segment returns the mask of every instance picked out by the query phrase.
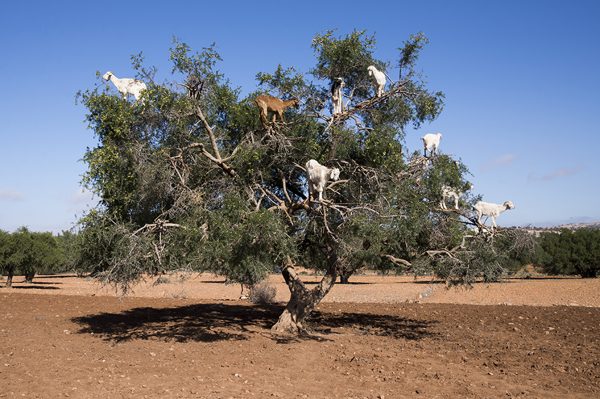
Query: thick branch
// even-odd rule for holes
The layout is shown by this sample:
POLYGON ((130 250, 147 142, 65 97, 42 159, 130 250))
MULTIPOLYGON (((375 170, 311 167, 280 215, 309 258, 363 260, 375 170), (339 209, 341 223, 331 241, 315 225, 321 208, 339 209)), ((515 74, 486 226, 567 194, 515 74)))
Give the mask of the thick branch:
POLYGON ((226 162, 232 158, 237 151, 237 147, 232 153, 232 154, 224 159, 221 156, 213 129, 208 122, 200 107, 196 105, 195 110, 195 114, 201 121, 209 138, 213 152, 213 155, 205 149, 203 144, 199 143, 194 143, 186 148, 192 148, 197 147, 201 148, 203 155, 216 164, 226 173, 232 177, 236 177, 237 174, 233 168, 229 165, 226 162))
POLYGON ((392 255, 383 255, 383 257, 396 265, 403 266, 405 266, 409 268, 413 266, 412 265, 409 261, 399 258, 395 257, 392 255))
POLYGON ((338 124, 354 116, 358 112, 366 109, 370 109, 380 103, 384 102, 389 98, 399 94, 411 95, 411 93, 407 90, 405 86, 407 82, 405 81, 393 86, 380 97, 373 97, 359 103, 343 112, 332 115, 329 121, 328 128, 334 124, 338 124))
POLYGON ((211 127, 205 117, 200 107, 196 105, 195 111, 196 115, 202 122, 209 137, 214 154, 217 160, 220 161, 222 160, 218 147, 214 133, 211 127))

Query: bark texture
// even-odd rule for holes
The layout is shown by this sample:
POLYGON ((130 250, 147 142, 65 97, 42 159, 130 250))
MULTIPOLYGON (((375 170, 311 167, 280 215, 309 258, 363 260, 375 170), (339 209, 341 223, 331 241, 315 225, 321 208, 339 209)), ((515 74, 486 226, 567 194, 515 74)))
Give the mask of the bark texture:
POLYGON ((326 294, 330 291, 334 284, 337 276, 335 266, 331 267, 316 287, 311 290, 308 289, 297 274, 290 260, 281 272, 290 290, 291 296, 288 304, 276 323, 271 330, 276 333, 299 335, 307 333, 305 322, 306 318, 321 301, 326 294))

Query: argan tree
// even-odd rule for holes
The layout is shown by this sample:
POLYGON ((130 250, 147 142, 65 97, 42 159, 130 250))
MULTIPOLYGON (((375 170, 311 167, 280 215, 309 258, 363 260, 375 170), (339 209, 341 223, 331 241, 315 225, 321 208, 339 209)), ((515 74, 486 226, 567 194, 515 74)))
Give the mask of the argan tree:
POLYGON ((442 184, 466 189, 466 166, 444 154, 428 159, 403 148, 405 127, 418 126, 437 117, 443 106, 443 93, 429 90, 414 67, 426 39, 421 34, 410 37, 398 51, 399 81, 389 80, 385 93, 376 98, 373 78, 368 76, 367 67, 372 65, 392 76, 390 64, 374 57, 375 38, 359 31, 337 38, 332 32, 316 35, 312 42, 317 64, 307 75, 279 65, 273 73, 257 73, 258 89, 244 97, 217 69, 221 60, 213 45, 196 54, 185 43, 175 42, 170 54, 173 65, 171 80, 159 83, 156 69, 145 67, 141 56, 133 56, 133 66, 148 86, 139 102, 125 101, 103 82, 79 96, 88 110, 87 119, 99 142, 83 156, 89 167, 83 182, 101 198, 101 206, 81 219, 79 266, 126 290, 143 275, 183 269, 217 272, 230 281, 253 285, 275 270, 282 274, 292 297, 272 330, 295 333, 305 330, 305 318, 332 288, 339 275, 344 280, 361 267, 397 271, 438 266, 447 278, 468 281, 481 276, 498 277, 500 270, 482 260, 494 261, 494 251, 489 249, 489 234, 469 233, 465 225, 476 224, 469 213, 438 210, 442 184), (309 199, 304 164, 311 159, 341 170, 341 179, 327 184, 323 202, 309 199), (262 124, 253 99, 262 92, 284 99, 299 98, 299 108, 286 110, 285 121, 262 124), (340 76, 345 82, 343 112, 331 116, 330 84, 340 76), (307 287, 298 276, 297 265, 321 271, 323 278, 314 288, 307 287))

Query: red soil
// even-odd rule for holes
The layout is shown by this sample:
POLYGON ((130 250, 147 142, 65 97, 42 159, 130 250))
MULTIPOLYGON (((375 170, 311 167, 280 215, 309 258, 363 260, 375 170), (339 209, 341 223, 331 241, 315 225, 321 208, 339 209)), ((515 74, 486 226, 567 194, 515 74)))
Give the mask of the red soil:
POLYGON ((349 301, 356 294, 354 302, 321 304, 311 320, 314 331, 311 337, 296 338, 272 336, 269 329, 281 310, 281 306, 259 307, 227 298, 239 295, 239 287, 219 285, 200 275, 199 281, 139 287, 135 297, 103 296, 112 292, 99 290, 90 282, 72 278, 41 278, 33 285, 15 284, 26 288, 0 289, 0 397, 56 398, 61 397, 84 398, 336 398, 469 397, 600 398, 600 309, 598 305, 598 280, 567 279, 523 281, 478 286, 473 290, 445 290, 444 285, 396 280, 369 280, 376 276, 354 278, 355 284, 335 287, 329 299, 349 301), (449 302, 461 297, 463 303, 482 303, 490 306, 442 303, 406 303, 420 298, 421 302, 449 302), (569 306, 505 306, 497 303, 525 303, 551 305, 559 302, 569 306), (150 292, 163 289, 165 295, 179 298, 151 298, 150 292), (388 303, 356 303, 368 300, 388 303))

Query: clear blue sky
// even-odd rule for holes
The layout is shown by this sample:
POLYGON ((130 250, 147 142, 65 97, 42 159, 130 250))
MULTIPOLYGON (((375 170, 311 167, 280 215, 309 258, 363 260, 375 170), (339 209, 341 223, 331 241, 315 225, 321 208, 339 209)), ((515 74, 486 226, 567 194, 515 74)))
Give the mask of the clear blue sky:
POLYGON ((87 147, 96 144, 84 121, 85 110, 74 102, 76 91, 94 86, 96 71, 112 70, 118 76, 131 76, 130 55, 143 50, 147 63, 158 66, 161 80, 169 76, 168 50, 174 35, 197 49, 215 42, 223 58, 220 68, 228 78, 246 92, 255 88, 255 73, 273 71, 279 63, 306 72, 315 63, 310 43, 313 35, 331 28, 342 34, 364 28, 378 37, 377 57, 394 62, 402 42, 412 33, 422 31, 431 39, 419 62, 431 88, 446 93, 446 107, 440 118, 416 131, 408 130, 406 143, 412 149, 421 149, 419 137, 428 132, 443 132, 441 151, 459 156, 471 169, 476 190, 492 203, 512 199, 517 208, 502 215, 498 224, 505 225, 561 221, 583 217, 599 219, 600 130, 596 119, 600 112, 600 1, 377 1, 370 7, 354 1, 253 2, 139 1, 103 2, 63 1, 4 1, 0 17, 0 229, 11 231, 24 224, 34 230, 58 231, 70 228, 91 202, 78 183, 86 167, 80 160, 87 147))

